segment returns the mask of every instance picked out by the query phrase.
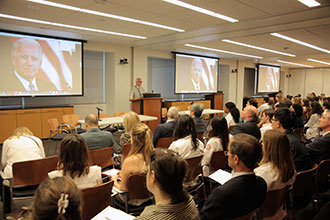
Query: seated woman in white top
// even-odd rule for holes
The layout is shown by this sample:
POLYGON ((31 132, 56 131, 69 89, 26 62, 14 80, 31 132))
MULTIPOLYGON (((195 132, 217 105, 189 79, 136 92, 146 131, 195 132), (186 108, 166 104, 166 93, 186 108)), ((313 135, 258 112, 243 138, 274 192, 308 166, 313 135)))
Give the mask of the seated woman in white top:
POLYGON ((85 141, 83 137, 78 134, 70 134, 64 138, 61 142, 60 147, 60 151, 58 165, 58 170, 53 171, 48 173, 48 177, 52 178, 60 176, 66 176, 72 178, 75 183, 79 189, 83 189, 93 187, 98 185, 102 183, 101 170, 101 166, 89 166, 89 162, 88 149, 85 141))
POLYGON ((212 158, 213 152, 220 151, 226 151, 229 140, 229 135, 228 130, 227 123, 226 119, 222 116, 217 116, 212 119, 211 123, 212 129, 209 133, 209 141, 208 141, 204 150, 204 156, 202 162, 204 175, 207 176, 209 175, 210 167, 210 163, 212 158))
POLYGON ((2 155, 2 159, 3 173, 1 173, 2 178, 12 178, 13 174, 12 173, 12 164, 16 162, 31 160, 44 158, 45 156, 43 145, 41 140, 33 135, 33 133, 26 127, 19 127, 13 132, 12 136, 5 141, 3 145, 2 155))
MULTIPOLYGON (((255 174, 261 177, 266 181, 267 185, 267 191, 270 191, 282 189, 289 185, 293 184, 295 177, 295 171, 293 159, 290 152, 290 144, 286 134, 278 130, 267 130, 264 135, 262 144, 263 148, 263 157, 258 167, 254 170, 255 174)), ((286 212, 281 208, 280 208, 275 215, 266 219, 282 219, 286 216, 286 212)))
POLYGON ((188 115, 181 115, 177 120, 173 135, 176 140, 172 142, 168 149, 170 149, 176 152, 185 159, 187 159, 203 155, 204 149, 204 145, 198 138, 197 140, 197 135, 195 125, 193 119, 188 115))
POLYGON ((228 128, 237 124, 238 122, 239 124, 239 119, 240 115, 239 111, 236 107, 235 103, 231 102, 227 102, 225 105, 224 111, 227 115, 226 116, 227 124, 228 128))
POLYGON ((308 121, 305 125, 306 129, 307 127, 306 134, 306 138, 309 139, 311 139, 320 136, 320 131, 318 127, 319 121, 320 117, 321 118, 323 111, 323 110, 320 104, 319 103, 314 101, 311 105, 312 106, 311 115, 310 119, 308 121))

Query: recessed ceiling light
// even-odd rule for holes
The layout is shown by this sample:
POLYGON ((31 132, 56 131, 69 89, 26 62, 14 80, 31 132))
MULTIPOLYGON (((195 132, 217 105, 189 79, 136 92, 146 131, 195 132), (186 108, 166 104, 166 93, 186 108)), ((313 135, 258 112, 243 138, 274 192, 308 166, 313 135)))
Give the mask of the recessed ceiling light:
POLYGON ((321 4, 315 0, 297 0, 300 2, 304 4, 309 7, 313 7, 318 6, 321 4))
POLYGON ((233 18, 217 13, 214 12, 203 8, 186 3, 178 0, 162 0, 164 1, 173 4, 192 10, 211 16, 225 20, 231 22, 238 22, 239 20, 233 18))
POLYGON ((40 20, 27 18, 9 15, 4 14, 0 14, 0 17, 7 18, 11 19, 24 21, 49 25, 63 27, 72 29, 76 29, 81 30, 95 32, 108 34, 121 36, 135 38, 142 39, 146 39, 146 37, 142 36, 128 34, 116 32, 107 31, 98 29, 82 27, 81 26, 77 26, 64 24, 51 22, 40 20))
POLYGON ((318 60, 312 59, 306 59, 313 62, 317 62, 323 64, 330 65, 330 63, 318 60))
POLYGON ((285 40, 287 40, 295 43, 300 44, 304 46, 309 47, 313 49, 315 49, 323 52, 328 53, 330 54, 330 50, 324 49, 308 43, 292 38, 278 33, 271 33, 271 35, 281 38, 285 40))
POLYGON ((184 44, 184 46, 185 46, 201 49, 207 50, 214 51, 222 53, 225 53, 235 55, 248 57, 260 59, 263 59, 263 57, 262 57, 251 55, 239 53, 227 51, 211 48, 205 47, 194 45, 188 44, 184 44))
POLYGON ((260 47, 247 44, 234 41, 225 39, 221 40, 228 43, 230 43, 238 45, 247 47, 260 50, 269 52, 283 55, 292 57, 296 57, 296 55, 286 53, 278 51, 273 50, 260 47))
POLYGON ((276 61, 278 62, 288 64, 299 66, 305 67, 309 67, 312 68, 313 66, 301 64, 291 62, 279 60, 276 61))
POLYGON ((67 5, 53 2, 44 0, 26 0, 32 2, 46 5, 55 7, 62 8, 69 10, 85 13, 101 16, 110 18, 115 19, 122 20, 135 23, 151 26, 157 27, 159 28, 166 29, 179 32, 184 32, 185 30, 168 26, 154 23, 140 20, 111 14, 95 11, 81 8, 67 5))

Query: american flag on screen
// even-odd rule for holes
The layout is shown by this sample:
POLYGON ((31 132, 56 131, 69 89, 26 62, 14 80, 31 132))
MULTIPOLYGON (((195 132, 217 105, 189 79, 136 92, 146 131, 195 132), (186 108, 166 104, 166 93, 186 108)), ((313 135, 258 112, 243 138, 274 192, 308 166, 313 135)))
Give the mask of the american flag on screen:
MULTIPOLYGON (((43 40, 36 40, 40 45, 42 49, 43 53, 42 63, 38 73, 37 73, 36 77, 50 82, 55 85, 56 89, 60 91, 72 91, 72 50, 66 48, 62 42, 50 40, 47 41, 43 40)), ((11 38, 12 43, 21 38, 15 37, 11 38)))
POLYGON ((202 76, 202 80, 205 85, 208 91, 209 90, 214 90, 215 82, 214 84, 216 71, 215 67, 216 68, 213 61, 205 60, 206 59, 201 59, 203 67, 202 76))

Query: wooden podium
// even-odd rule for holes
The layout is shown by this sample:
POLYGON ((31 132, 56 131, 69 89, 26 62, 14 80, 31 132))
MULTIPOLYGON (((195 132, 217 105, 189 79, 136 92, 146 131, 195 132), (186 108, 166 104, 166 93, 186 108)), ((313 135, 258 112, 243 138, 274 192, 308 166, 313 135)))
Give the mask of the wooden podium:
POLYGON ((213 94, 205 95, 205 99, 211 101, 211 109, 214 109, 223 110, 223 93, 217 93, 213 94))
POLYGON ((153 116, 157 117, 157 120, 148 122, 148 125, 152 131, 153 133, 156 128, 161 122, 161 106, 162 98, 160 97, 152 97, 150 98, 146 98, 130 99, 130 100, 132 103, 132 111, 136 112, 137 114, 144 115, 153 116))

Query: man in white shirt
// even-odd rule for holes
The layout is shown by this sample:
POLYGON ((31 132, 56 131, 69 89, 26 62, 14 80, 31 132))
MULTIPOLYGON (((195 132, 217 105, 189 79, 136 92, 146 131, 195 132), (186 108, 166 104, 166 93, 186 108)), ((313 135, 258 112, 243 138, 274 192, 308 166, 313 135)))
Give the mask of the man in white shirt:
POLYGON ((260 128, 261 136, 261 140, 262 140, 264 133, 268 130, 272 129, 272 124, 271 119, 272 119, 275 112, 275 111, 271 109, 267 109, 262 112, 261 120, 258 125, 260 128))
POLYGON ((269 99, 269 97, 263 97, 263 102, 261 103, 263 103, 258 109, 258 113, 260 114, 265 110, 271 108, 269 104, 268 105, 269 99))
POLYGON ((143 92, 144 94, 145 90, 142 86, 142 80, 139 76, 137 79, 136 77, 136 82, 135 86, 132 87, 130 93, 130 99, 135 99, 144 97, 143 96, 143 92))

